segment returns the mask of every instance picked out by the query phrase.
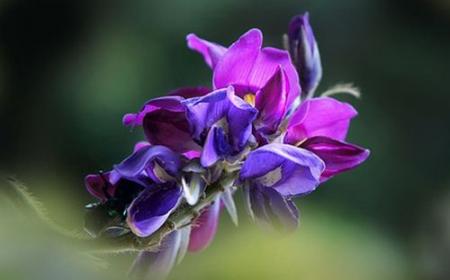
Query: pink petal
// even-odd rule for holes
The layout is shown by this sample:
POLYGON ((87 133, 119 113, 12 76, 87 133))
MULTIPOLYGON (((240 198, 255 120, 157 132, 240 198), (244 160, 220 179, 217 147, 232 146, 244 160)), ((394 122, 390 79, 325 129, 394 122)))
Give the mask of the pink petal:
POLYGON ((259 111, 258 123, 256 128, 266 134, 273 134, 277 129, 281 121, 285 114, 286 108, 287 94, 289 90, 289 85, 288 85, 285 71, 279 66, 278 69, 261 90, 257 93, 255 106, 259 111))
POLYGON ((251 29, 239 38, 236 42, 232 44, 228 50, 216 66, 214 70, 213 79, 214 88, 223 88, 232 85, 247 85, 252 70, 260 51, 262 44, 262 34, 260 30, 256 29, 251 29))
POLYGON ((195 220, 194 220, 191 232, 189 245, 188 250, 192 252, 197 252, 202 250, 206 248, 210 243, 213 239, 217 230, 219 218, 220 210, 220 199, 216 199, 213 204, 203 211, 199 217, 195 220))
POLYGON ((289 122, 285 139, 285 143, 295 144, 308 138, 315 136, 324 136, 338 140, 344 140, 346 137, 351 119, 357 115, 357 112, 350 104, 338 101, 332 98, 324 97, 326 98, 315 98, 304 101, 294 114, 289 122))
POLYGON ((262 48, 262 34, 260 30, 256 29, 251 29, 237 40, 228 50, 214 69, 213 82, 215 88, 220 88, 232 85, 239 89, 244 88, 238 91, 247 91, 255 93, 255 89, 258 90, 262 88, 276 72, 279 66, 283 68, 286 74, 290 90, 287 97, 287 106, 290 106, 295 99, 300 93, 300 88, 298 75, 294 65, 292 63, 288 52, 286 51, 274 48, 262 48))
POLYGON ((189 98, 206 95, 208 93, 212 90, 208 87, 202 86, 198 86, 196 87, 184 87, 176 89, 168 93, 168 95, 173 96, 180 96, 184 98, 189 98))
POLYGON ((354 168, 363 163, 368 157, 371 151, 355 145, 325 137, 319 136, 317 137, 310 138, 301 145, 301 147, 312 152, 321 158, 325 163, 326 168, 325 169, 321 176, 321 181, 325 181, 331 177, 354 168))
POLYGON ((253 66, 253 68, 248 80, 248 83, 252 86, 259 88, 263 87, 275 73, 280 65, 282 67, 286 74, 289 89, 287 97, 287 106, 289 107, 292 103, 300 94, 300 88, 298 75, 294 65, 292 63, 289 55, 287 51, 267 47, 261 50, 253 66))
POLYGON ((213 70, 220 59, 221 59, 227 50, 226 48, 220 45, 202 39, 198 37, 194 34, 189 34, 186 39, 189 48, 200 53, 203 57, 206 62, 213 70))

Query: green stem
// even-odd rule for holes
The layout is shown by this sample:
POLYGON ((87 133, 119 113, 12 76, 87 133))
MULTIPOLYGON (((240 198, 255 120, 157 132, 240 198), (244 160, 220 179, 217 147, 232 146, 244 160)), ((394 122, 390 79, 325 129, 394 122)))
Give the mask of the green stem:
POLYGON ((105 237, 93 238, 89 238, 85 235, 65 229, 49 218, 47 211, 43 206, 43 204, 34 197, 23 184, 14 179, 9 180, 15 192, 15 200, 19 200, 19 203, 28 207, 31 212, 32 212, 54 232, 64 239, 68 240, 73 244, 90 253, 117 253, 139 251, 146 250, 150 251, 157 250, 163 238, 173 231, 188 225, 197 217, 202 210, 210 205, 224 189, 220 181, 208 186, 204 195, 195 206, 190 206, 186 204, 181 206, 173 213, 162 227, 149 237, 139 237, 130 232, 120 237, 112 238, 105 237))
POLYGON ((163 238, 173 231, 188 225, 197 217, 202 210, 210 205, 224 189, 221 183, 216 183, 209 186, 205 194, 196 205, 190 206, 186 204, 182 206, 170 216, 166 223, 162 227, 149 237, 138 237, 131 233, 125 235, 119 238, 109 239, 104 238, 94 239, 88 242, 82 242, 92 249, 88 250, 93 253, 117 253, 129 251, 137 251, 146 250, 148 251, 157 250, 163 238))

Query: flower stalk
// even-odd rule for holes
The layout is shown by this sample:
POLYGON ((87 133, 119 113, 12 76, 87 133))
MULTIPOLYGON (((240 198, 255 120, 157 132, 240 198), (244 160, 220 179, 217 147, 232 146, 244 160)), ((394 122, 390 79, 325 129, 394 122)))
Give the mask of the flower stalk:
POLYGON ((25 185, 12 178, 8 180, 14 191, 9 194, 18 205, 26 208, 36 216, 51 230, 60 237, 79 247, 85 252, 93 254, 110 254, 127 252, 150 251, 157 251, 163 239, 173 231, 178 230, 191 224, 193 220, 221 194, 227 189, 233 187, 225 185, 221 179, 213 184, 209 185, 205 193, 199 200, 196 205, 191 206, 186 203, 179 207, 169 218, 159 230, 147 237, 139 237, 130 232, 122 236, 113 238, 102 236, 93 238, 78 232, 69 230, 59 225, 48 216, 48 212, 40 201, 35 198, 25 185))

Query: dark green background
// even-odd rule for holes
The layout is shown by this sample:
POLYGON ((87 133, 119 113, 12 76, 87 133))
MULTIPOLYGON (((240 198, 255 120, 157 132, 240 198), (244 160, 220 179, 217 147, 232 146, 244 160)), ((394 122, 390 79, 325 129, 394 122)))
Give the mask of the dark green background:
MULTIPOLYGON (((347 243, 352 244, 353 236, 368 236, 361 229, 368 230, 370 238, 362 243, 378 248, 377 237, 389 239, 396 246, 384 245, 400 254, 399 259, 407 263, 400 274, 418 278, 441 279, 446 276, 445 262, 450 256, 449 224, 450 148, 450 93, 448 87, 450 55, 450 2, 442 0, 247 1, 240 0, 106 1, 1 1, 0 6, 0 167, 2 173, 16 175, 47 203, 55 218, 66 224, 79 225, 81 218, 77 213, 70 222, 64 214, 65 210, 74 212, 91 200, 85 191, 82 179, 85 174, 101 169, 107 170, 130 152, 134 142, 143 136, 139 129, 133 132, 121 125, 121 118, 124 113, 136 111, 146 99, 166 94, 169 90, 186 85, 210 85, 211 74, 201 57, 187 49, 184 37, 191 32, 208 39, 228 45, 250 28, 257 27, 263 31, 266 45, 281 47, 281 36, 285 31, 290 17, 300 12, 309 11, 321 54, 324 74, 318 93, 339 82, 352 82, 362 90, 362 99, 343 97, 357 108, 360 114, 352 123, 349 140, 370 149, 372 153, 368 161, 356 170, 333 179, 313 194, 299 202, 300 209, 304 205, 304 227, 296 233, 300 239, 291 243, 308 243, 314 253, 334 250, 323 244, 335 236, 333 228, 323 225, 330 218, 337 227, 350 225, 347 243), (309 238, 307 222, 315 218, 318 233, 317 250, 309 238)), ((225 222, 219 231, 235 233, 230 236, 220 233, 217 241, 233 244, 233 236, 240 232, 225 222)), ((367 260, 367 275, 380 271, 385 266, 367 260)), ((215 257, 225 254, 218 244, 204 255, 215 257)), ((255 230, 244 217, 242 225, 257 236, 266 234, 255 230)), ((210 268, 210 273, 224 275, 224 279, 245 274, 225 274, 210 268)), ((317 259, 316 267, 318 271, 330 265, 317 259)), ((334 263, 340 257, 339 250, 327 260, 334 263)), ((223 265, 222 270, 230 272, 236 267, 223 265)), ((238 245, 234 250, 236 254, 246 254, 238 245)), ((190 270, 182 267, 177 270, 180 275, 190 270)), ((296 257, 307 258, 299 248, 296 257)), ((304 271, 306 280, 315 276, 304 271)), ((188 263, 201 262, 193 257, 188 263)), ((351 272, 352 259, 346 264, 351 272)), ((376 259, 385 259, 387 252, 376 259)), ((256 275, 250 271, 246 278, 256 275)))

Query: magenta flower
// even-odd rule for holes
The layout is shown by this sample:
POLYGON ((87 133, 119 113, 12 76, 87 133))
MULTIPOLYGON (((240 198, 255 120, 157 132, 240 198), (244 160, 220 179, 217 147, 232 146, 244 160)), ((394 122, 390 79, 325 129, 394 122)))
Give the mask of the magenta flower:
POLYGON ((274 133, 285 114, 300 93, 299 77, 287 51, 268 47, 262 48, 262 32, 257 29, 252 29, 243 35, 227 49, 214 43, 203 40, 192 34, 188 35, 187 39, 189 47, 201 53, 208 64, 213 70, 213 88, 223 88, 231 85, 235 88, 236 93, 258 109, 259 113, 256 128, 266 135, 274 133))
POLYGON ((316 154, 325 162, 326 168, 322 176, 322 180, 326 180, 332 176, 351 169, 357 166, 366 160, 369 155, 369 151, 354 145, 343 142, 345 140, 349 127, 351 119, 357 115, 356 110, 350 105, 346 103, 340 102, 332 98, 315 98, 304 101, 293 115, 288 124, 284 142, 298 146, 311 151, 316 154))

